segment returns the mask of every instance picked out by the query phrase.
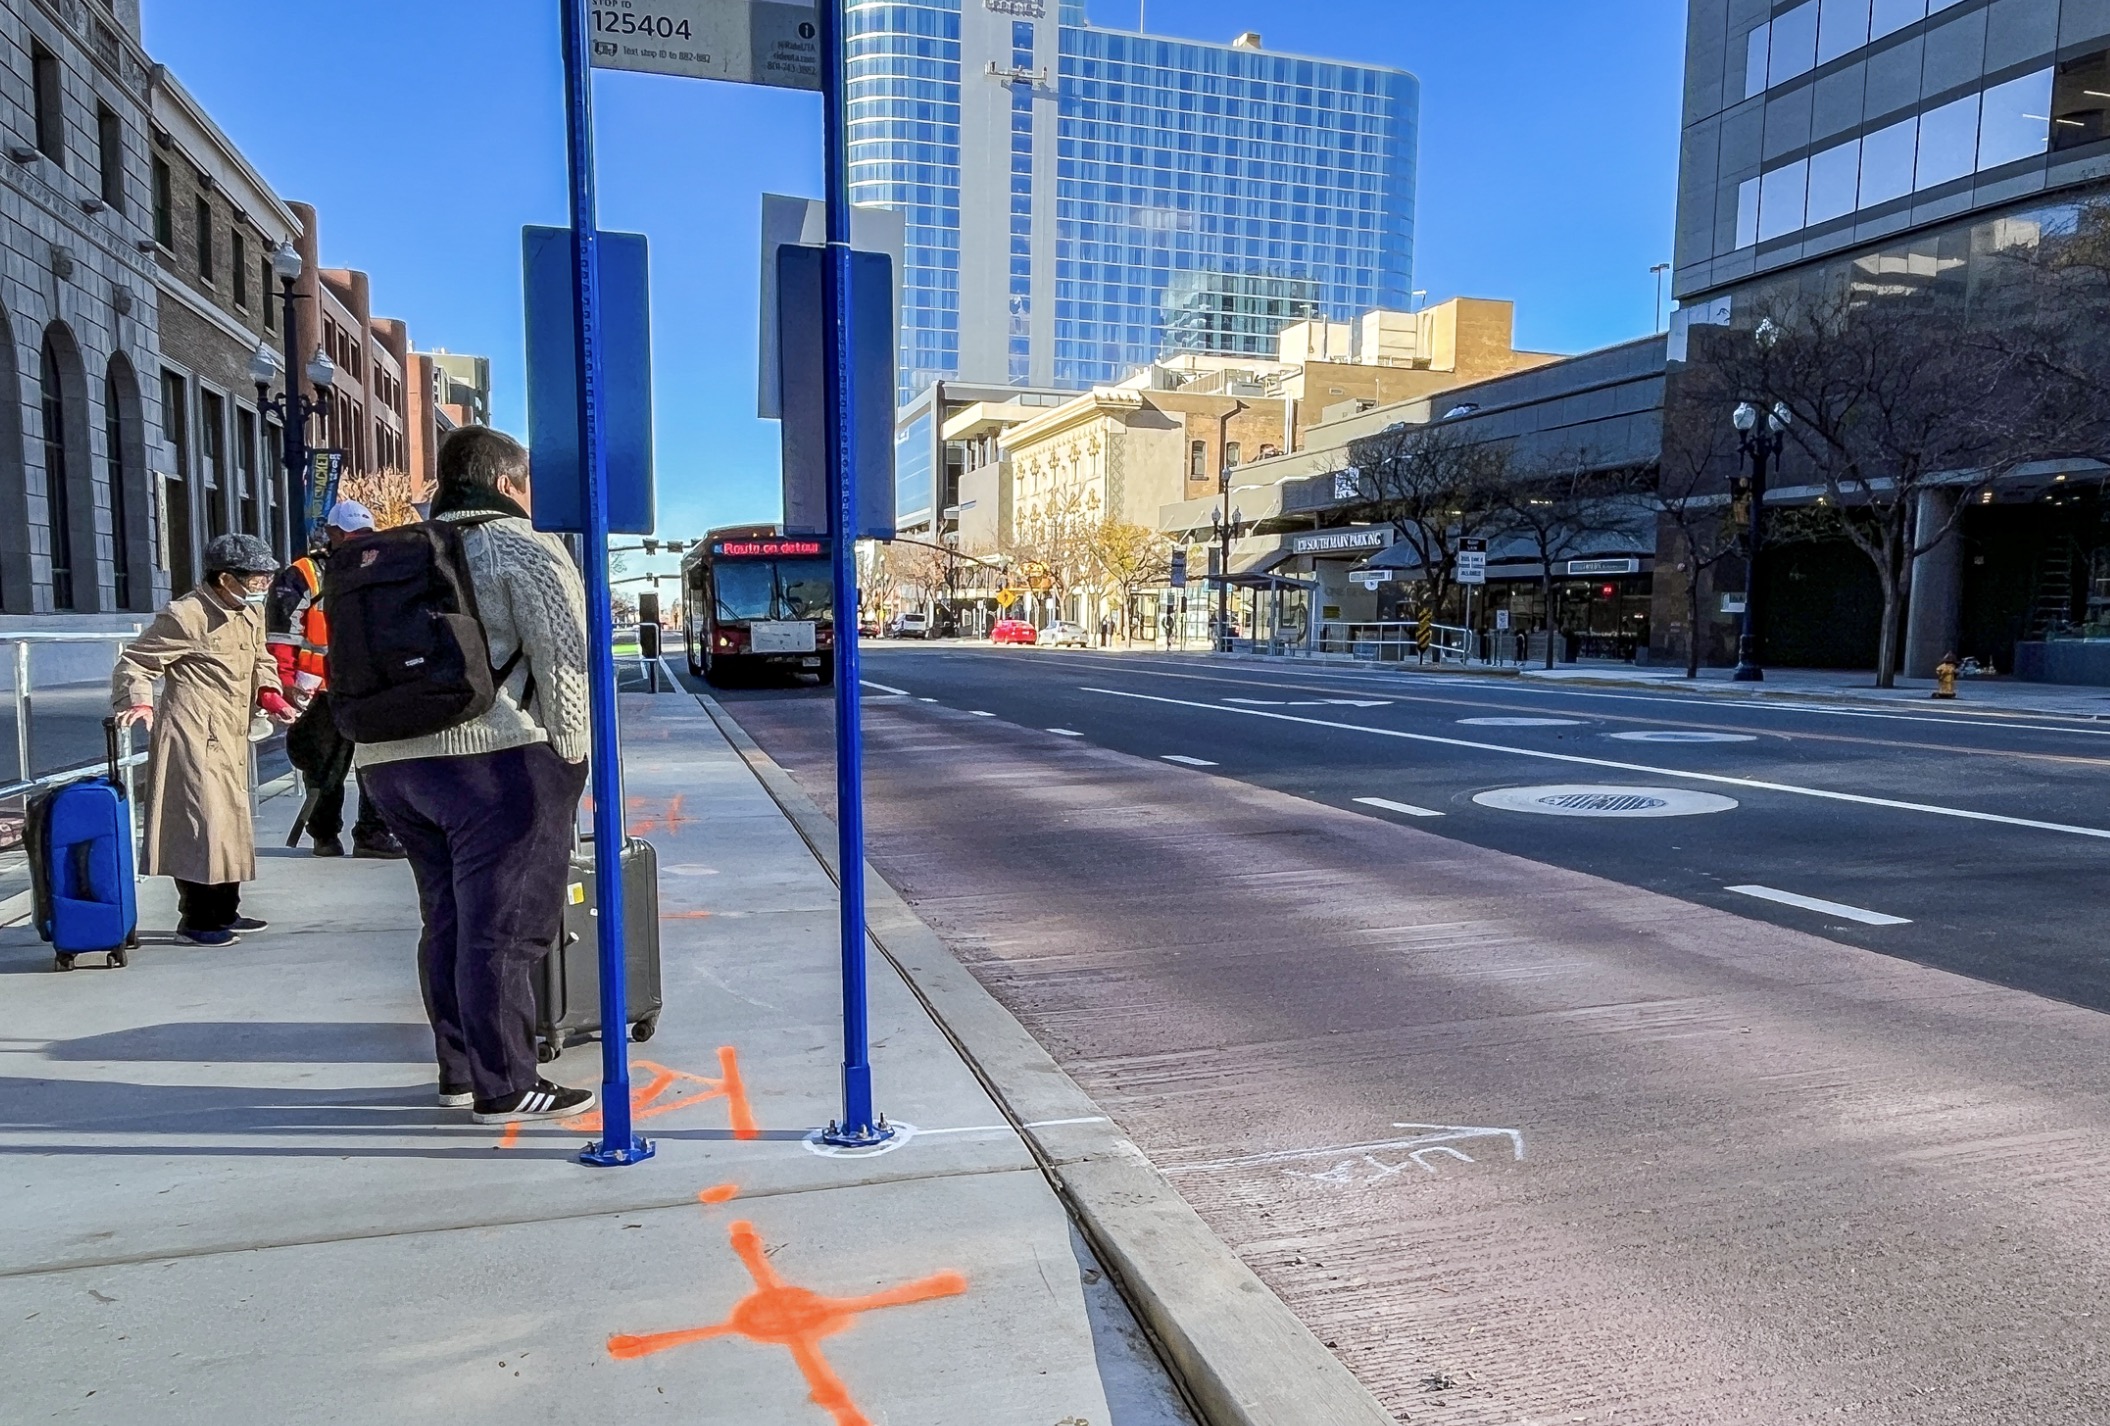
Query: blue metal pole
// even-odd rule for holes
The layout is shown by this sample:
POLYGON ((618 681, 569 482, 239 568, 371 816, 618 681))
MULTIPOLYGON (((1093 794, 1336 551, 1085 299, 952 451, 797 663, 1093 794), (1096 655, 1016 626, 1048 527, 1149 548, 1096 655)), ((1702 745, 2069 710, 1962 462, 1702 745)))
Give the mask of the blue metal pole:
POLYGON ((853 331, 852 231, 845 106, 844 0, 821 0, 818 10, 824 134, 827 248, 823 276, 826 417, 831 479, 837 801, 844 1056, 842 1117, 822 1134, 827 1143, 853 1147, 874 1145, 892 1137, 893 1131, 874 1110, 869 1049, 860 678, 855 540, 859 527, 856 458, 857 445, 853 331))
POLYGON ((602 1028, 602 1138, 581 1150, 581 1162, 598 1166, 632 1165, 652 1156, 655 1146, 633 1134, 630 1094, 622 852, 625 843, 608 550, 608 490, 600 405, 603 382, 599 319, 598 254, 588 29, 590 0, 558 0, 562 8, 578 394, 580 463, 586 486, 584 552, 592 723, 591 773, 602 1028))

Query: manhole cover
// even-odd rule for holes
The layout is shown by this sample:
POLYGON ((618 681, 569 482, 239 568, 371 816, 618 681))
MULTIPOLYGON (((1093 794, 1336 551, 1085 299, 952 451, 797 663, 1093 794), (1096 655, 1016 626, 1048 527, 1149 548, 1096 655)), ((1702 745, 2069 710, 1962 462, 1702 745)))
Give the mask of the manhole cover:
POLYGON ((1683 789, 1596 785, 1554 785, 1490 790, 1475 795, 1474 802, 1493 809, 1556 816, 1614 818, 1646 818, 1694 815, 1729 810, 1739 806, 1735 798, 1683 789))
POLYGON ((1756 734, 1687 730, 1649 730, 1613 733, 1608 736, 1614 739, 1632 742, 1682 744, 1736 743, 1757 740, 1756 734))
POLYGON ((1500 716, 1458 719, 1459 724, 1465 726, 1508 727, 1534 727, 1579 726, 1581 720, 1553 717, 1500 716))

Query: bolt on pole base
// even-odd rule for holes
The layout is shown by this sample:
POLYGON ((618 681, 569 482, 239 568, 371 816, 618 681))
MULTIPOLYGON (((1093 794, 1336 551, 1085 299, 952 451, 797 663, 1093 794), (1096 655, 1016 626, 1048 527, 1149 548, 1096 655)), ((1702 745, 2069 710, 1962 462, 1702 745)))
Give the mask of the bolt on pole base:
POLYGON ((818 1136, 818 1141, 831 1147, 851 1149, 866 1149, 878 1147, 894 1139, 898 1132, 882 1115, 877 1117, 876 1123, 859 1128, 832 1120, 818 1136))
POLYGON ((650 1139, 633 1136, 626 1147, 604 1140, 589 1142, 578 1155, 578 1161, 585 1165, 608 1167, 632 1165, 651 1158, 656 1154, 656 1144, 650 1139))

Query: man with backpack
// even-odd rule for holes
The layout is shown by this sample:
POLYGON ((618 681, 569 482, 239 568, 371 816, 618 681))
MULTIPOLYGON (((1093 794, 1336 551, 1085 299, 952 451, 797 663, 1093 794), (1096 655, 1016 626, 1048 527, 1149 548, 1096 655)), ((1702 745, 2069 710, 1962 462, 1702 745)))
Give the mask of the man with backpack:
MULTIPOLYGON (((323 570, 326 552, 376 528, 374 517, 364 503, 344 498, 329 510, 317 550, 293 562, 274 580, 268 605, 266 641, 277 662, 282 686, 290 692, 301 716, 287 736, 288 756, 301 773, 309 794, 304 823, 316 857, 332 858, 346 855, 341 837, 348 774, 352 771, 352 749, 334 727, 327 685, 328 624, 323 593, 323 570)), ((371 796, 362 791, 359 816, 353 828, 353 856, 374 859, 401 859, 405 852, 384 823, 371 796)))
POLYGON ((335 721, 353 742, 366 787, 408 854, 422 903, 421 979, 435 1038, 441 1104, 471 1107, 479 1124, 583 1114, 596 1100, 592 1090, 563 1088, 539 1076, 532 975, 558 935, 591 738, 583 581, 563 543, 530 524, 527 452, 503 433, 471 425, 448 434, 438 452, 438 481, 429 522, 361 537, 332 551, 326 580, 331 616, 329 672, 335 721))

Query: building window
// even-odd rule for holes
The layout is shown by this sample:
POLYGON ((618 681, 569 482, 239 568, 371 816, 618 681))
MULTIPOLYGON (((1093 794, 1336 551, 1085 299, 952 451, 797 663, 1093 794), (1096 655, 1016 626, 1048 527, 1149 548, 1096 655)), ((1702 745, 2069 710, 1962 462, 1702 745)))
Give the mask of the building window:
POLYGON ((2057 151, 2080 147, 2110 137, 2110 51, 2100 51, 2057 65, 2053 82, 2051 147, 2057 151))
POLYGON ((100 197, 110 208, 120 212, 124 211, 123 134, 122 123, 117 113, 105 104, 97 104, 97 130, 100 197))
POLYGON ((115 605, 118 609, 132 610, 131 528, 124 456, 124 406, 117 362, 106 369, 104 397, 107 483, 110 491, 115 605))
POLYGON ((57 165, 64 167, 64 133, 61 73, 57 56, 39 42, 31 40, 35 140, 37 148, 57 165))
POLYGON ((1190 444, 1189 467, 1189 479, 1199 481, 1207 478, 1207 444, 1202 441, 1195 441, 1190 444))
POLYGON ((194 221, 196 226, 197 256, 197 270, 200 278, 207 283, 214 281, 214 251, 212 210, 208 199, 201 195, 194 199, 194 221))
POLYGON ((187 593, 198 580, 193 559, 193 506, 190 482, 191 458, 188 424, 188 389, 185 377, 173 371, 162 371, 161 413, 163 439, 173 453, 174 470, 165 487, 168 534, 169 568, 173 588, 187 593))
POLYGON ((53 608, 62 610, 75 608, 73 529, 65 451, 65 409, 57 355, 48 336, 42 345, 40 375, 42 399, 43 440, 53 608))
POLYGON ((1225 467, 1227 471, 1236 469, 1241 463, 1242 455, 1241 443, 1233 441, 1226 444, 1224 459, 1225 467))
POLYGON ((264 322, 266 330, 274 332, 278 329, 278 305, 273 299, 273 273, 270 259, 266 257, 260 263, 260 292, 262 305, 264 309, 264 322))
POLYGON ((201 390, 200 397, 202 488, 207 507, 208 538, 228 533, 227 509, 229 502, 222 478, 225 467, 226 442, 225 421, 225 400, 219 394, 201 390))
POLYGON ((266 503, 262 483, 258 478, 257 461, 258 456, 256 414, 237 407, 235 436, 236 472, 244 533, 261 536, 265 534, 266 503))
POLYGON ((172 177, 169 164, 157 157, 152 160, 153 216, 154 238, 160 247, 174 251, 172 177))
POLYGON ((243 233, 236 229, 231 234, 231 249, 230 272, 233 288, 233 300, 238 308, 248 310, 249 303, 247 243, 243 233))

